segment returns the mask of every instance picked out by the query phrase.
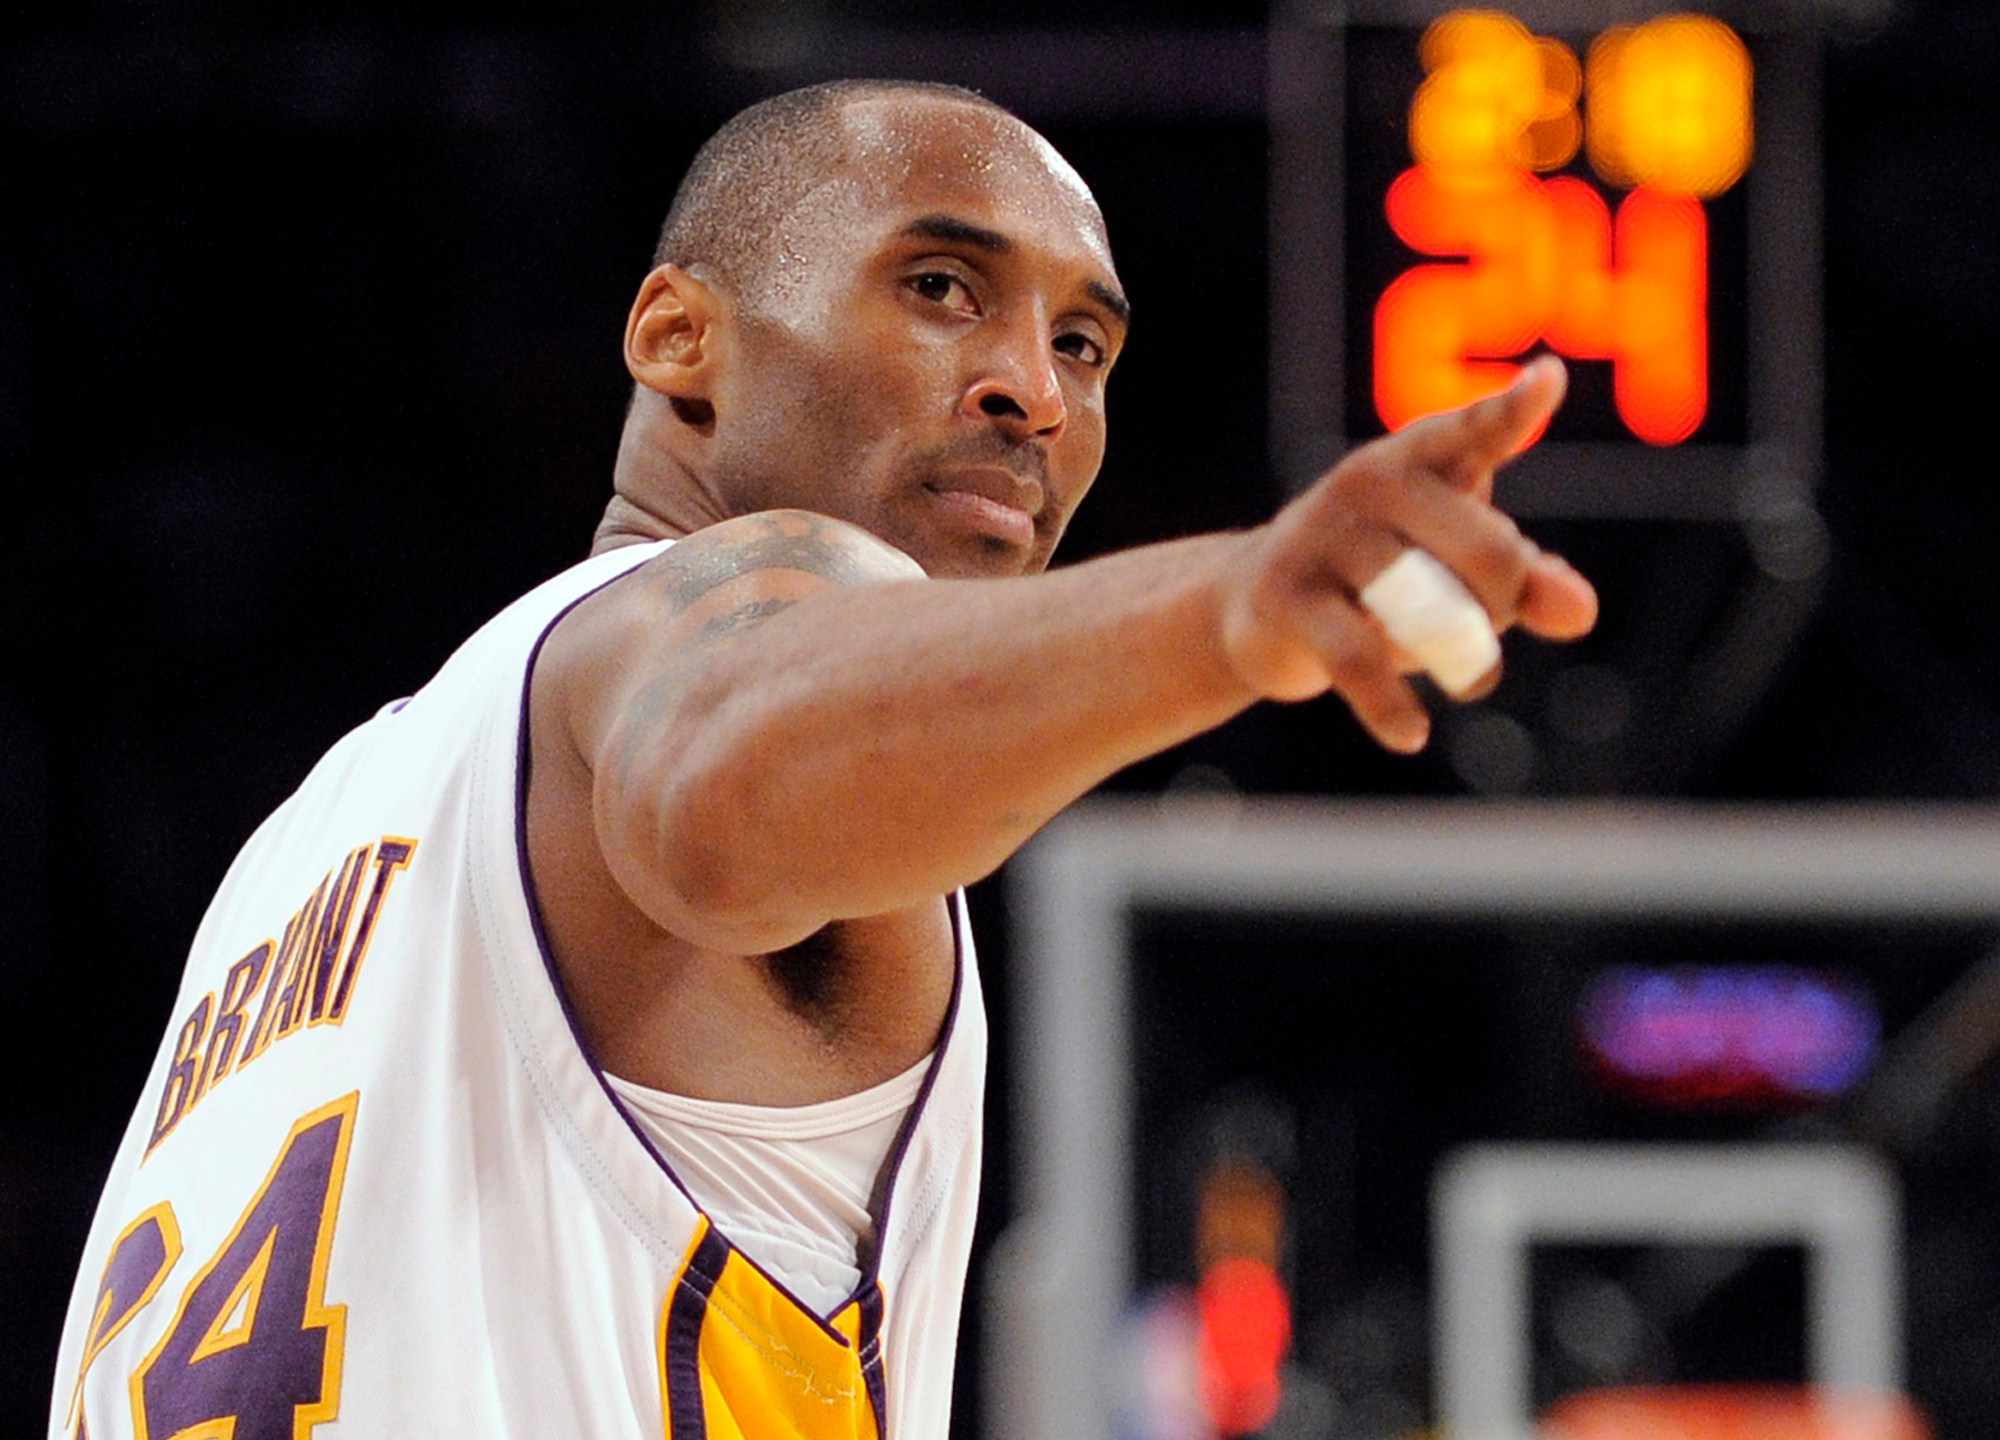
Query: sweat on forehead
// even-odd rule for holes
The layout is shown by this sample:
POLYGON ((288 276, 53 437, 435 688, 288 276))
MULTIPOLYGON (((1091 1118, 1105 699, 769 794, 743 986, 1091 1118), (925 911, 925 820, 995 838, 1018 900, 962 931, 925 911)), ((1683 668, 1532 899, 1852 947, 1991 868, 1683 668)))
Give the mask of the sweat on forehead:
POLYGON ((968 182, 990 183, 995 171, 1003 169, 1026 185, 1047 188, 1055 202, 1069 208, 1094 229, 1102 229, 1095 202, 1080 176, 1044 137, 1009 112, 990 106, 955 105, 947 101, 913 105, 893 95, 857 99, 843 109, 844 130, 849 139, 847 165, 876 201, 891 201, 897 190, 913 183, 941 189, 968 182))
POLYGON ((653 262, 702 268, 743 294, 758 293, 790 258, 788 220, 803 220, 840 194, 852 203, 881 204, 910 183, 941 185, 982 175, 996 165, 1019 165, 1051 180, 1056 191, 1101 233, 1094 203, 1082 181, 1047 141, 1003 108, 969 90, 929 82, 864 80, 831 82, 781 94, 752 106, 728 122, 699 150, 675 196, 653 262))

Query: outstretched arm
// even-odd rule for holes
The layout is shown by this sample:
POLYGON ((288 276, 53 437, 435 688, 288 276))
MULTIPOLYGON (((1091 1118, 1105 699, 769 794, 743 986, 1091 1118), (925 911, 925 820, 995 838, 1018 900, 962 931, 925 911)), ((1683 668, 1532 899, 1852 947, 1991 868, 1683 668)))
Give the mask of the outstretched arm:
POLYGON ((1462 579, 1495 622, 1557 639, 1583 634, 1595 618, 1595 594, 1562 560, 1536 549, 1490 502, 1492 471, 1545 424, 1563 389, 1559 365, 1532 365, 1510 392, 1364 446, 1260 528, 1143 548, 1034 578, 926 581, 905 557, 848 524, 794 511, 751 516, 698 532, 584 606, 557 631, 537 678, 592 781, 596 835, 610 874, 654 923, 702 948, 757 954, 795 942, 829 921, 901 909, 988 873, 1059 810, 1120 767, 1221 722, 1260 698, 1296 699, 1336 690, 1381 743, 1406 752, 1424 744, 1429 720, 1406 677, 1411 666, 1356 597, 1408 545, 1427 549, 1462 579))

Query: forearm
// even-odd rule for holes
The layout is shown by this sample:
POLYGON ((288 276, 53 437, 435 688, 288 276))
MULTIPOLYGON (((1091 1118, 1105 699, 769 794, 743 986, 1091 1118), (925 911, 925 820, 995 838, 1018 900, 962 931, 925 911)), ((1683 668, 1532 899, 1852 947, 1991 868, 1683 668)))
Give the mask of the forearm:
POLYGON ((1490 503, 1492 472, 1543 426, 1563 390, 1561 367, 1543 360, 1505 392, 1362 446, 1256 530, 1143 548, 1041 577, 963 582, 910 580, 914 562, 852 525, 795 511, 739 518, 696 533, 659 560, 660 610, 638 589, 613 630, 575 646, 584 723, 569 720, 592 781, 598 842, 614 877, 655 922, 697 945, 748 953, 792 943, 827 921, 893 911, 988 873, 1059 809, 1120 767, 1221 722, 1259 697, 1299 699, 1333 690, 1383 746, 1408 754, 1426 743, 1430 718, 1407 678, 1417 658, 1400 651, 1361 597, 1407 548, 1421 548, 1455 577, 1497 633, 1516 625, 1556 640, 1585 634, 1596 617, 1596 593, 1567 563, 1533 545, 1490 503))
POLYGON ((605 744, 595 786, 605 852, 628 857, 620 879, 646 907, 751 950, 787 943, 828 920, 894 910, 987 874, 1060 809, 1117 769, 1224 720, 1255 699, 1222 647, 1217 598, 1220 579, 1242 537, 1212 536, 1124 553, 1041 577, 987 581, 908 581, 824 590, 763 621, 719 650, 662 705, 628 707, 605 744))

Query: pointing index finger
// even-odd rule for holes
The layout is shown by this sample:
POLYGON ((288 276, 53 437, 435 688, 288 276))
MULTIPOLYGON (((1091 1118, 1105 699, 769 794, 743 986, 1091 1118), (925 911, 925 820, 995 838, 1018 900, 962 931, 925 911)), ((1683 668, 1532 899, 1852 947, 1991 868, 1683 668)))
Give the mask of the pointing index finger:
POLYGON ((1566 392, 1567 374, 1561 360, 1546 354, 1529 363, 1506 390, 1455 411, 1428 418, 1411 427, 1418 461, 1454 485, 1484 496, 1489 492, 1493 470, 1525 449, 1540 435, 1566 392))

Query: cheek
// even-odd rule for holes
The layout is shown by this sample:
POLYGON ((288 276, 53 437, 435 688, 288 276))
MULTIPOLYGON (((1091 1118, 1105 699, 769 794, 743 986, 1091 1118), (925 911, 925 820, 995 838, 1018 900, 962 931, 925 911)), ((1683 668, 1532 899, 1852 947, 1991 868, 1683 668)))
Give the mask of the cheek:
POLYGON ((1106 418, 1100 398, 1072 407, 1064 457, 1064 467, 1068 481, 1066 498, 1074 502, 1090 487, 1104 458, 1107 436, 1106 418))
POLYGON ((790 418, 819 430, 847 433, 851 443, 878 436, 914 418, 924 396, 935 390, 944 378, 943 357, 912 349, 889 336, 871 338, 865 330, 845 337, 845 341, 804 359, 787 400, 799 408, 790 418))
POLYGON ((861 382, 856 369, 795 354, 761 370, 737 397, 742 448, 750 455, 762 457, 765 468, 786 473, 801 464, 819 473, 853 452, 863 426, 859 422, 869 401, 866 385, 861 382))

